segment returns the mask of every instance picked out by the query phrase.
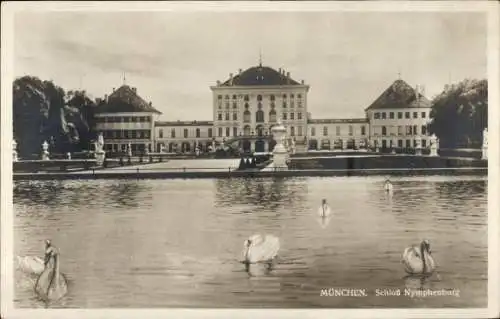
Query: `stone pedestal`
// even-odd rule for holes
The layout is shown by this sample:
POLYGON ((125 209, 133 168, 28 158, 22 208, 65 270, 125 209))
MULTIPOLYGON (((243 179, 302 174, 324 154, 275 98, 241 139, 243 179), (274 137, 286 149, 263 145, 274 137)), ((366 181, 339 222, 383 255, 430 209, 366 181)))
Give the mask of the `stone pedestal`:
POLYGON ((417 136, 415 139, 415 155, 422 155, 422 140, 420 136, 417 136))
POLYGON ((273 152, 273 166, 275 170, 287 170, 288 168, 287 161, 289 156, 286 148, 284 142, 286 132, 286 128, 279 121, 278 124, 272 128, 273 137, 276 142, 273 152))
POLYGON ((43 144, 42 143, 42 148, 41 159, 43 160, 47 160, 51 159, 49 157, 48 146, 49 146, 47 142, 45 140, 43 144))

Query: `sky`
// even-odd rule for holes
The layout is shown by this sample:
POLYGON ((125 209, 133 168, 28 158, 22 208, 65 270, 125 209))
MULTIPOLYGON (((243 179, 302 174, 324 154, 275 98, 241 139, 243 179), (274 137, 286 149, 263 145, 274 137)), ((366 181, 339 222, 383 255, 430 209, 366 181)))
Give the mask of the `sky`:
POLYGON ((399 77, 414 87, 420 85, 425 87, 425 95, 430 98, 439 93, 447 83, 455 83, 466 78, 487 78, 486 36, 488 27, 483 13, 405 12, 166 12, 24 12, 16 14, 14 22, 14 76, 30 75, 54 82, 65 89, 84 89, 93 97, 102 97, 123 84, 125 74, 125 83, 136 88, 138 93, 163 113, 159 119, 166 121, 185 120, 212 120, 212 93, 209 87, 218 81, 225 81, 231 73, 257 65, 261 54, 262 64, 276 69, 283 68, 297 81, 304 80, 310 87, 308 98, 308 110, 314 118, 341 118, 364 117, 364 110, 389 86, 399 77))

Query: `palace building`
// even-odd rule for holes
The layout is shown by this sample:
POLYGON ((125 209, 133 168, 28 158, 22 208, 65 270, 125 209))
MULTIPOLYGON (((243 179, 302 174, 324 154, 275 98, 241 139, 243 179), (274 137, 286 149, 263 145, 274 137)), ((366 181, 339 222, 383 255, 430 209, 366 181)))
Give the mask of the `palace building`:
POLYGON ((240 69, 236 74, 230 73, 226 81, 216 81, 216 85, 211 86, 213 119, 208 121, 159 121, 157 118, 161 113, 137 94, 137 89, 124 84, 98 103, 97 122, 96 129, 103 132, 106 151, 125 151, 130 143, 133 154, 147 149, 152 152, 175 152, 192 153, 197 149, 202 152, 212 150, 221 145, 231 146, 240 150, 261 152, 272 151, 275 143, 271 135, 271 128, 280 121, 286 128, 289 143, 293 143, 298 151, 357 149, 366 147, 407 149, 416 147, 416 139, 421 139, 423 148, 429 146, 427 130, 431 105, 430 101, 424 96, 423 87, 414 88, 399 78, 394 82, 370 105, 365 109, 365 118, 338 119, 332 118, 316 119, 311 117, 308 102, 309 85, 305 84, 304 80, 296 81, 290 73, 281 68, 277 70, 260 63, 245 70, 240 69))

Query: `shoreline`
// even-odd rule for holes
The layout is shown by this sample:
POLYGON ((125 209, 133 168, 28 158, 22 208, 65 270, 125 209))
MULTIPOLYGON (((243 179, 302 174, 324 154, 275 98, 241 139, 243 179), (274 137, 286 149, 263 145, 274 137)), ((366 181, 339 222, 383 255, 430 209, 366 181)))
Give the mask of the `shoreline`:
POLYGON ((277 177, 326 177, 365 176, 381 176, 442 175, 488 175, 488 167, 455 167, 453 168, 424 168, 402 169, 397 168, 393 169, 317 169, 283 170, 233 171, 226 170, 210 171, 162 171, 132 170, 101 171, 97 170, 91 171, 67 172, 16 173, 13 173, 13 180, 69 180, 76 179, 83 180, 106 179, 192 179, 215 178, 254 178, 277 177))

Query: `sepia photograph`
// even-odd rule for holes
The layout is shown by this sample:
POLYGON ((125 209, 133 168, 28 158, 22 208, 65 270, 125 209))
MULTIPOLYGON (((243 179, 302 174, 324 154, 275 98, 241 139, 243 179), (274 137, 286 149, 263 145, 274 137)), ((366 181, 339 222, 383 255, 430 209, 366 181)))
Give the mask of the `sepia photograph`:
POLYGON ((495 2, 252 2, 172 2, 10 2, 2 3, 2 189, 2 318, 89 317, 121 318, 142 316, 203 318, 298 317, 303 318, 360 317, 491 318, 498 315, 498 111, 499 5, 495 2))

